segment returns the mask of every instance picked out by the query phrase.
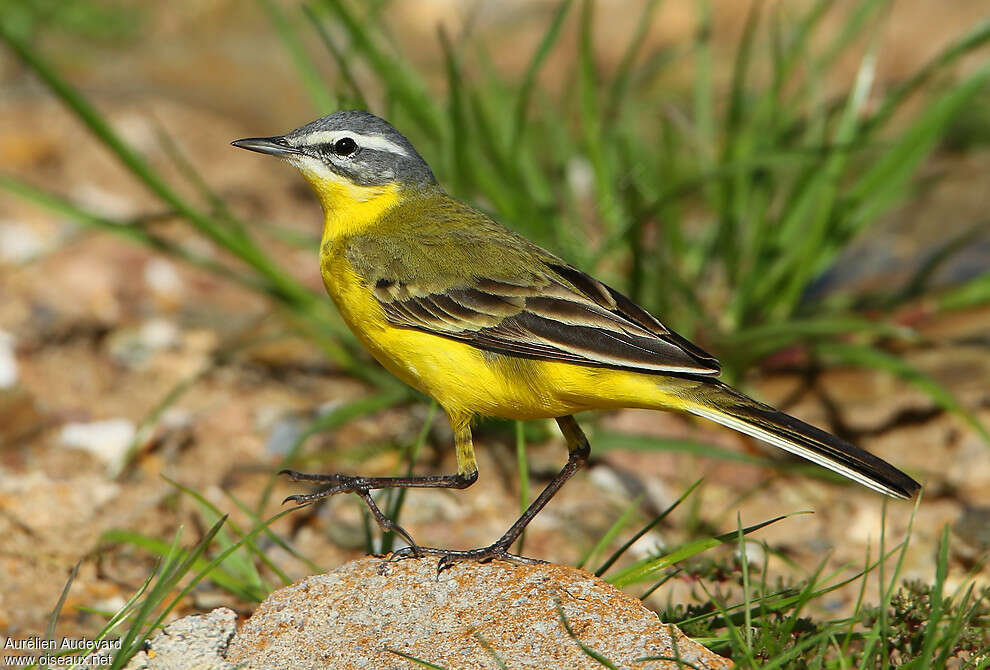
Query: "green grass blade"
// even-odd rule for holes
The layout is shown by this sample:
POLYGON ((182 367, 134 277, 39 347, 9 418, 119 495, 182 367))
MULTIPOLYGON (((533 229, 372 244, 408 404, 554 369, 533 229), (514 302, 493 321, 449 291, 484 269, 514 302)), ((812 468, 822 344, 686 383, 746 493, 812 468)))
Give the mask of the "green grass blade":
POLYGON ((866 124, 866 131, 875 132, 884 126, 904 105, 907 99, 937 75, 944 72, 961 58, 990 43, 990 18, 979 23, 963 37, 950 43, 907 79, 890 91, 876 112, 866 124))
MULTIPOLYGON (((128 544, 164 558, 168 556, 170 544, 158 538, 135 531, 119 529, 111 529, 101 534, 101 541, 117 544, 128 544)), ((243 581, 227 572, 220 570, 209 576, 210 580, 219 587, 249 602, 260 602, 264 597, 246 587, 243 581)), ((204 559, 199 559, 191 564, 191 568, 199 570, 204 568, 209 562, 204 559)))
POLYGON ((218 364, 216 357, 212 357, 197 370, 176 382, 166 393, 159 402, 154 405, 137 424, 137 429, 115 476, 119 477, 129 468, 135 455, 142 446, 147 443, 155 427, 159 422, 166 411, 170 408, 188 391, 200 380, 217 368, 218 364))
MULTIPOLYGON (((270 284, 272 293, 330 332, 342 333, 342 327, 334 320, 328 319, 325 301, 290 277, 285 271, 249 239, 233 232, 191 205, 174 190, 151 165, 120 137, 101 114, 74 88, 66 82, 44 58, 24 40, 6 30, 4 24, 0 21, 0 37, 55 95, 124 165, 133 175, 179 216, 187 220, 196 230, 215 243, 237 256, 270 284)), ((356 375, 363 376, 361 369, 344 349, 338 347, 332 350, 336 362, 356 375)))
POLYGON ((834 66, 837 59, 848 52, 850 47, 868 25, 871 18, 881 14, 890 5, 892 0, 868 0, 857 3, 848 16, 844 17, 841 28, 832 40, 815 59, 817 68, 822 71, 828 71, 834 66))
MULTIPOLYGON (((641 560, 611 576, 608 581, 618 588, 622 588, 631 584, 648 579, 658 571, 724 543, 735 541, 739 534, 734 531, 729 533, 713 537, 703 538, 690 542, 666 554, 654 557, 649 557, 641 560)), ((763 522, 743 528, 743 534, 746 535, 795 514, 788 514, 779 516, 763 522)))
POLYGON ((122 667, 136 651, 150 633, 154 630, 155 626, 147 623, 154 609, 159 606, 177 582, 190 568, 218 531, 222 524, 218 524, 213 527, 189 553, 184 551, 177 545, 183 528, 177 531, 175 538, 165 553, 158 578, 143 600, 141 606, 137 611, 131 626, 123 638, 111 668, 117 670, 122 667))
MULTIPOLYGON (((800 202, 807 202, 813 207, 809 212, 798 206, 794 210, 801 219, 810 219, 810 225, 802 225, 800 239, 791 241, 793 265, 777 296, 778 306, 789 314, 793 312, 805 287, 821 268, 821 248, 830 236, 830 226, 841 180, 848 160, 848 153, 842 149, 833 153, 819 172, 820 178, 815 180, 800 202)), ((872 88, 876 70, 876 42, 864 56, 858 69, 853 89, 849 96, 833 140, 834 146, 843 147, 853 144, 858 132, 860 116, 872 88)), ((781 225, 787 230, 797 230, 799 226, 786 221, 781 225)), ((785 267, 782 262, 778 267, 785 267)))
POLYGON ((377 43, 370 29, 370 24, 363 21, 341 0, 324 0, 323 4, 350 36, 353 53, 361 55, 383 83, 395 102, 417 125, 423 134, 442 142, 445 137, 446 126, 443 122, 443 115, 433 96, 429 92, 420 75, 398 58, 386 53, 377 43))
POLYGON ((578 92, 581 132, 587 157, 592 167, 598 212, 604 225, 606 235, 611 235, 625 228, 624 214, 614 187, 616 182, 609 153, 606 147, 606 134, 601 115, 601 106, 598 97, 599 88, 598 76, 595 70, 595 51, 593 41, 594 0, 584 0, 582 6, 578 47, 578 92))
MULTIPOLYGON (((855 574, 843 580, 817 590, 813 593, 811 599, 817 599, 861 580, 862 586, 865 590, 866 582, 865 577, 878 568, 881 564, 902 550, 902 545, 898 545, 871 564, 867 559, 866 566, 855 574)), ((767 595, 759 608, 768 613, 788 613, 795 607, 805 601, 805 597, 791 588, 787 588, 767 595)), ((716 613, 708 613, 677 619, 670 618, 670 622, 680 625, 689 625, 715 617, 716 613)), ((744 602, 725 607, 725 613, 737 623, 744 620, 744 614, 740 611, 744 606, 744 602)), ((835 578, 833 574, 829 579, 835 578)))
MULTIPOLYGON (((293 511, 289 508, 271 517, 262 524, 255 527, 237 543, 233 545, 219 554, 196 574, 185 587, 178 592, 171 602, 163 607, 157 618, 148 626, 148 631, 152 631, 158 628, 169 614, 182 599, 205 577, 212 574, 217 566, 221 564, 229 555, 240 548, 243 543, 251 540, 272 523, 293 511)), ((226 519, 222 518, 204 537, 189 554, 184 562, 179 565, 172 576, 162 584, 163 601, 164 595, 172 591, 181 577, 187 573, 205 551, 226 519)), ((131 656, 140 648, 147 634, 132 642, 130 652, 131 656)), ((115 657, 114 669, 118 668, 115 657)), ((126 648, 122 647, 122 654, 126 648)))
MULTIPOLYGON (((266 526, 264 532, 266 536, 271 542, 302 563, 311 573, 316 574, 323 572, 323 569, 310 559, 302 554, 273 531, 266 526)), ((245 503, 228 491, 224 491, 225 495, 235 503, 243 513, 247 515, 255 525, 262 524, 263 520, 245 503)), ((267 556, 267 554, 258 555, 282 580, 284 585, 288 585, 292 583, 287 574, 276 567, 267 556)))
POLYGON ((946 310, 956 310, 976 307, 990 302, 990 272, 988 272, 940 294, 936 298, 939 309, 946 310))
POLYGON ((361 88, 350 66, 349 61, 334 41, 325 26, 319 19, 310 4, 303 4, 302 9, 306 18, 319 37, 322 43, 333 59, 337 68, 348 87, 350 94, 361 108, 367 109, 368 105, 361 88))
POLYGON ((742 575, 743 599, 745 616, 744 619, 744 630, 746 646, 748 649, 752 649, 753 642, 752 637, 753 632, 752 628, 751 603, 752 594, 750 586, 749 573, 749 566, 747 558, 745 537, 742 531, 743 528, 740 514, 737 510, 737 544, 742 575))
POLYGON ((332 429, 361 416, 393 406, 409 397, 409 392, 406 388, 388 391, 340 405, 316 418, 299 436, 283 457, 277 468, 274 469, 273 473, 261 495, 255 513, 260 516, 267 506, 276 482, 279 471, 290 466, 307 440, 317 433, 332 429))
POLYGON ((473 636, 491 657, 500 670, 509 670, 508 666, 501 658, 494 648, 481 634, 476 632, 473 636))
POLYGON ((555 600, 555 606, 562 625, 568 635, 579 647, 584 654, 598 663, 602 666, 614 670, 618 670, 618 667, 603 655, 585 644, 576 636, 559 602, 555 600))
MULTIPOLYGON (((108 621, 92 640, 97 644, 106 638, 130 617, 140 599, 145 593, 155 578, 156 574, 159 574, 160 563, 148 576, 144 581, 119 610, 109 617, 108 621)), ((64 655, 73 655, 70 653, 64 655)))
POLYGON ((693 115, 700 149, 696 154, 701 173, 710 170, 714 161, 717 142, 715 126, 714 83, 712 59, 712 14, 710 0, 697 0, 697 4, 699 17, 694 44, 695 71, 693 93, 693 115))
POLYGON ((629 503, 618 517, 611 525, 605 533, 603 533, 597 542, 585 552, 576 565, 577 568, 581 569, 609 545, 613 540, 631 521, 632 517, 638 510, 638 508, 644 497, 644 494, 640 494, 629 503))
POLYGON ((931 604, 930 614, 922 632, 922 641, 921 650, 918 656, 920 663, 919 668, 927 668, 931 666, 932 657, 938 643, 943 614, 947 603, 944 598, 944 589, 947 576, 949 559, 948 555, 949 545, 949 524, 944 524, 937 548, 935 580, 930 592, 931 604))
MULTIPOLYGON (((405 474, 407 477, 412 475, 415 463, 422 448, 425 443, 439 407, 435 400, 430 403, 428 413, 423 425, 412 445, 407 449, 405 474)), ((405 501, 407 488, 388 489, 387 516, 396 523, 400 522, 402 508, 405 501)), ((381 553, 387 553, 391 551, 395 540, 395 532, 390 532, 383 535, 381 553)))
POLYGON ((830 239, 835 219, 833 215, 839 191, 839 185, 849 158, 848 147, 854 146, 854 140, 858 132, 862 110, 867 101, 875 75, 877 42, 875 41, 861 59, 853 89, 847 97, 831 143, 833 149, 824 160, 824 165, 810 169, 793 190, 781 218, 777 242, 782 248, 778 260, 767 270, 755 267, 751 270, 760 277, 753 290, 753 296, 741 291, 737 299, 749 303, 765 304, 781 319, 791 315, 807 284, 831 257, 821 252, 825 242, 830 239))
POLYGON ((888 372, 897 376, 925 392, 937 405, 958 415, 977 431, 990 446, 990 434, 977 416, 962 406, 951 392, 929 376, 900 358, 869 346, 835 343, 823 343, 816 346, 816 350, 830 359, 845 364, 888 372))
POLYGON ((468 195, 468 184, 475 182, 472 176, 476 167, 470 156, 470 141, 464 97, 465 80, 458 54, 445 30, 441 28, 439 32, 439 40, 444 55, 444 59, 448 93, 447 120, 451 130, 451 140, 448 144, 450 155, 448 162, 452 169, 448 179, 453 185, 453 193, 468 195))
MULTIPOLYGON (((739 44, 735 50, 728 102, 722 124, 724 138, 722 156, 723 163, 747 160, 756 152, 766 128, 758 110, 749 114, 749 71, 762 5, 761 0, 749 5, 739 44)), ((717 231, 705 251, 698 273, 705 271, 716 261, 724 268, 733 282, 738 282, 740 275, 744 229, 754 190, 750 188, 750 173, 739 173, 721 183, 713 193, 717 199, 717 231)), ((730 325, 734 325, 736 310, 729 310, 730 325)))
POLYGON ((70 589, 78 574, 79 569, 83 559, 79 559, 74 565, 61 592, 55 607, 50 615, 46 629, 45 636, 45 640, 54 640, 56 627, 57 622, 68 596, 70 589))
POLYGON ((256 0, 265 12, 287 51, 317 113, 322 116, 335 111, 338 107, 337 100, 329 91, 307 51, 294 24, 273 0, 256 0))
POLYGON ((447 670, 442 666, 431 663, 407 653, 393 649, 387 648, 386 650, 419 666, 433 670, 447 670))
MULTIPOLYGON (((519 472, 520 490, 520 514, 523 514, 530 504, 530 475, 524 426, 523 422, 516 420, 515 425, 515 438, 517 467, 519 472)), ((521 555, 524 553, 524 548, 526 529, 524 528, 519 538, 517 546, 517 553, 521 555)))
MULTIPOLYGON (((314 574, 324 571, 317 564, 302 554, 266 526, 263 533, 271 542, 302 563, 314 574)), ((254 549, 258 544, 252 540, 249 545, 259 558, 279 579, 285 587, 292 583, 291 579, 265 552, 254 549)), ((255 525, 264 523, 262 519, 256 515, 251 508, 232 493, 225 490, 224 493, 227 498, 234 502, 242 512, 248 516, 255 525)), ((238 530, 239 535, 243 534, 238 530)))
POLYGON ((669 581, 682 572, 682 568, 678 567, 673 569, 652 585, 638 597, 641 601, 645 601, 655 592, 669 581))
POLYGON ((929 155, 950 122, 959 112, 990 80, 990 64, 989 62, 933 101, 908 128, 901 132, 898 138, 882 156, 878 158, 849 191, 847 198, 849 229, 845 232, 848 237, 874 220, 889 208, 901 194, 922 161, 929 155))
POLYGON ((895 295, 890 298, 890 304, 901 304, 916 298, 929 291, 929 285, 935 273, 955 255, 966 250, 983 238, 990 229, 990 220, 985 220, 972 225, 962 232, 953 236, 941 243, 935 248, 895 295))
POLYGON ((621 556, 635 543, 660 523, 682 503, 701 483, 703 479, 699 478, 684 491, 677 499, 645 525, 598 567, 594 574, 598 577, 602 577, 621 556))
POLYGON ((641 51, 649 30, 653 24, 653 18, 660 5, 660 0, 647 0, 642 9, 638 18, 635 31, 628 43, 617 68, 613 76, 608 95, 609 105, 605 118, 618 119, 622 110, 622 106, 629 98, 628 91, 634 64, 641 51))
POLYGON ((744 328, 725 336, 717 342, 723 364, 739 369, 745 369, 769 355, 792 345, 832 339, 846 335, 869 336, 875 338, 888 337, 903 341, 913 341, 919 338, 910 328, 891 322, 874 320, 850 314, 826 314, 826 315, 804 318, 794 318, 779 322, 744 328))
POLYGON ((748 9, 741 37, 733 59, 733 69, 730 86, 729 101, 726 111, 726 115, 723 121, 726 135, 730 138, 745 137, 741 129, 744 121, 744 112, 746 108, 746 100, 750 87, 748 79, 757 26, 759 25, 762 2, 758 1, 752 3, 748 9))
POLYGON ((515 106, 509 144, 513 152, 517 151, 522 140, 526 114, 531 100, 533 88, 544 61, 556 43, 562 26, 574 0, 562 0, 558 5, 548 26, 531 58, 524 74, 515 106))
POLYGON ((236 233, 242 236, 246 235, 245 225, 240 219, 236 217, 227 204, 209 185, 206 180, 193 164, 179 145, 160 123, 156 123, 155 132, 158 143, 180 173, 210 207, 214 216, 220 221, 225 223, 236 233))
MULTIPOLYGON (((253 540, 244 543, 244 552, 233 552, 227 566, 233 576, 242 578, 246 583, 244 590, 255 592, 260 596, 258 600, 263 600, 271 592, 271 587, 265 584, 256 566, 250 559, 252 553, 278 576, 286 585, 292 582, 286 574, 272 562, 253 540)), ((204 517, 213 517, 208 521, 214 521, 224 514, 200 493, 173 480, 163 474, 162 476, 167 482, 181 492, 191 497, 200 505, 204 512, 204 517)), ((226 529, 222 529, 218 536, 223 550, 235 543, 227 537, 226 529)), ((234 534, 243 536, 243 532, 232 520, 227 525, 234 534)), ((224 492, 228 497, 233 498, 231 494, 224 492)))
POLYGON ((208 257, 196 254, 171 241, 153 234, 138 223, 114 220, 93 214, 58 196, 13 177, 0 175, 0 188, 86 227, 107 232, 148 247, 194 266, 230 280, 256 291, 268 293, 273 292, 272 288, 262 281, 226 266, 208 257))
POLYGON ((688 440, 655 438, 648 436, 627 434, 601 430, 596 436, 595 447, 599 453, 613 449, 626 449, 638 451, 673 451, 730 462, 734 462, 771 467, 780 471, 797 473, 803 476, 810 476, 834 482, 849 482, 845 478, 821 467, 810 463, 785 461, 739 452, 716 445, 688 440))

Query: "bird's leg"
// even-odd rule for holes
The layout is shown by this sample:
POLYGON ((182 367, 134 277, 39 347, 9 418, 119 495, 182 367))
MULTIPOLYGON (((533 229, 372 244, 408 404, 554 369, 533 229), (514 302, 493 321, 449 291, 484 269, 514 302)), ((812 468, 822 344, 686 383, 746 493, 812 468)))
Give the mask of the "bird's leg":
POLYGON ((368 491, 389 488, 417 487, 422 488, 450 488, 461 489, 466 488, 477 480, 477 471, 470 475, 456 474, 395 477, 368 477, 337 474, 308 474, 285 469, 278 474, 286 475, 293 481, 307 481, 327 483, 330 485, 309 494, 298 494, 287 497, 283 502, 291 501, 301 505, 315 502, 321 499, 341 493, 357 493, 363 490, 368 491))
MULTIPOLYGON (((568 445, 569 454, 567 463, 503 536, 490 546, 466 551, 445 550, 426 547, 417 547, 419 554, 439 555, 438 572, 450 567, 453 563, 463 560, 474 560, 485 562, 495 559, 500 559, 518 563, 531 564, 544 562, 508 553, 508 549, 518 538, 524 529, 575 472, 586 463, 590 454, 590 444, 572 415, 556 419, 568 445)), ((412 548, 395 552, 393 558, 404 558, 414 555, 412 548)))
POLYGON ((407 544, 417 556, 421 555, 421 551, 418 545, 404 528, 384 514, 380 509, 367 489, 362 489, 355 492, 365 503, 371 512, 377 523, 384 533, 393 532, 403 538, 407 544))
POLYGON ((420 556, 421 550, 407 531, 381 511, 369 491, 387 488, 417 487, 424 488, 448 488, 465 489, 477 480, 478 474, 472 443, 468 417, 455 425, 452 418, 451 423, 455 428, 455 439, 458 461, 458 470, 457 474, 396 477, 367 477, 338 474, 310 474, 284 469, 278 474, 284 474, 294 481, 307 481, 327 483, 326 487, 309 494, 300 494, 287 497, 282 503, 291 501, 299 505, 305 505, 341 493, 355 493, 364 501, 380 528, 385 532, 395 532, 408 543, 411 555, 420 556))

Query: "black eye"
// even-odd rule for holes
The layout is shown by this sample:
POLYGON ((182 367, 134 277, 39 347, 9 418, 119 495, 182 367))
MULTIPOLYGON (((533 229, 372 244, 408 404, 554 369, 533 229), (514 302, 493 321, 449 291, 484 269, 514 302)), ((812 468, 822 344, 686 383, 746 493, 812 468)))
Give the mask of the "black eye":
POLYGON ((336 141, 333 145, 333 151, 336 155, 344 157, 351 156, 357 151, 358 147, 357 143, 351 137, 345 137, 336 141))

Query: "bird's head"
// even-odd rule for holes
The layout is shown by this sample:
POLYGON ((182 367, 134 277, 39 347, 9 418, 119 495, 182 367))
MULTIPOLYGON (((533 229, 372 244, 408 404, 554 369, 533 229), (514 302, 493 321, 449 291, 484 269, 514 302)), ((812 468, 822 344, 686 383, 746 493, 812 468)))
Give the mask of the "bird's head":
POLYGON ((315 190, 329 217, 358 205, 394 199, 398 191, 408 187, 419 188, 436 185, 436 180, 429 166, 407 139, 389 123, 370 113, 358 109, 334 112, 281 136, 249 138, 232 141, 233 146, 282 158, 297 168, 315 190))

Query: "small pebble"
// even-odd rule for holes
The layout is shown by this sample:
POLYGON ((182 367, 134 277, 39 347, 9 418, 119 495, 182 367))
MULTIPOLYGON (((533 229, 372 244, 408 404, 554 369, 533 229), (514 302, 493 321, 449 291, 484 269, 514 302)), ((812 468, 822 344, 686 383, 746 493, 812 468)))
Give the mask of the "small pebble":
POLYGON ((279 455, 285 455, 293 448, 301 436, 304 428, 303 422, 299 416, 290 414, 282 417, 276 421, 269 434, 264 447, 268 453, 279 455))
POLYGON ((123 195, 109 191, 102 187, 89 182, 88 184, 80 184, 73 189, 71 198, 86 209, 98 215, 114 219, 126 219, 136 215, 136 204, 129 198, 123 195))
POLYGON ((11 221, 1 221, 0 226, 0 261, 16 264, 27 262, 35 258, 43 251, 44 245, 36 231, 21 222, 11 221))
POLYGON ((141 369, 148 365, 155 353, 177 346, 180 340, 180 330, 173 322, 159 318, 147 320, 136 328, 123 328, 112 333, 107 342, 108 354, 119 364, 134 369, 141 369))
POLYGON ((569 161, 566 167, 566 179, 572 193, 578 198, 586 198, 592 195, 594 179, 594 174, 592 165, 586 158, 580 157, 576 157, 569 161))
POLYGON ((4 331, 0 330, 0 389, 11 388, 16 385, 19 377, 14 345, 15 341, 12 335, 4 331))
POLYGON ((180 294, 183 288, 183 282, 174 264, 165 259, 156 257, 151 259, 144 265, 144 279, 149 288, 156 294, 167 296, 174 296, 180 294))
POLYGON ((106 464, 111 472, 118 471, 136 434, 136 425, 128 419, 119 418, 85 423, 69 423, 63 426, 60 438, 61 444, 66 447, 81 449, 89 452, 106 464))

